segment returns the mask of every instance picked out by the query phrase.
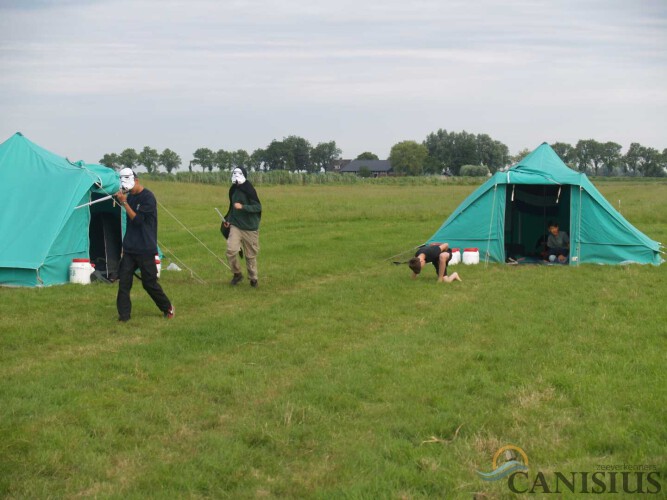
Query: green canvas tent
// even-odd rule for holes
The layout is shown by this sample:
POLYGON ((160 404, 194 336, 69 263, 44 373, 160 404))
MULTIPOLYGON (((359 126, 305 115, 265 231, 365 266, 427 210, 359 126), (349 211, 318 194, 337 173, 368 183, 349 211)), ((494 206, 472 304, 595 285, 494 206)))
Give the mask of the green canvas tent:
POLYGON ((448 242, 451 247, 473 247, 479 249, 480 260, 488 262, 505 262, 507 257, 536 256, 540 239, 546 237, 548 221, 558 222, 561 229, 570 235, 570 264, 589 263, 617 264, 629 262, 658 264, 662 262, 660 244, 652 240, 634 227, 616 210, 611 206, 583 173, 575 172, 566 165, 546 142, 506 171, 496 173, 464 200, 427 242, 448 242))
POLYGON ((119 177, 115 171, 101 165, 86 164, 82 162, 73 163, 36 145, 18 132, 0 145, 0 184, 3 188, 3 200, 0 220, 0 286, 47 286, 69 282, 69 268, 73 258, 89 258, 93 262, 113 265, 119 258, 124 218, 119 207, 110 200, 79 208, 75 207, 119 191, 119 177))

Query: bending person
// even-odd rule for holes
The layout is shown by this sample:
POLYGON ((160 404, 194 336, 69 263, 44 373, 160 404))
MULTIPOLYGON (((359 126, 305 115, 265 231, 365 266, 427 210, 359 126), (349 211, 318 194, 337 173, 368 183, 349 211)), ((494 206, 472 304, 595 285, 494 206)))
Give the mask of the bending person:
POLYGON ((438 279, 438 282, 442 282, 463 281, 456 271, 450 276, 447 275, 447 267, 451 258, 451 254, 448 243, 432 243, 429 245, 424 245, 419 247, 415 255, 408 263, 409 267, 413 272, 413 279, 419 275, 423 267, 428 263, 432 263, 435 268, 438 279))

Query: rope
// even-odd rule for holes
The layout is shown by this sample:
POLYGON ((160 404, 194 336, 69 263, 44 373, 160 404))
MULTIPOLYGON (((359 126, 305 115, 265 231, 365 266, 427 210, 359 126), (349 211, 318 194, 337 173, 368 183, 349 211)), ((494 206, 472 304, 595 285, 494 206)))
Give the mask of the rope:
POLYGON ((409 250, 406 250, 400 253, 390 257, 383 259, 383 261, 387 261, 392 260, 409 252, 411 252, 420 247, 418 246, 415 247, 409 250))
POLYGON ((162 242, 158 241, 158 245, 159 245, 167 252, 172 255, 173 259, 177 261, 185 268, 190 271, 191 277, 192 277, 202 284, 207 284, 205 280, 200 277, 188 266, 182 261, 170 250, 165 246, 162 242))
POLYGON ((200 239, 193 233, 161 203, 158 200, 158 205, 177 222, 196 240, 214 256, 221 263, 226 267, 231 270, 228 264, 223 260, 216 254, 200 239))

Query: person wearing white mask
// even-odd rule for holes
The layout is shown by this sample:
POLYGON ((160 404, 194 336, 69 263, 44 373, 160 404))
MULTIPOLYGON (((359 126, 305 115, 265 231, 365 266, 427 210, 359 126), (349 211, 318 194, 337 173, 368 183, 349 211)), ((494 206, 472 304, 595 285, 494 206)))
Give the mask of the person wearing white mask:
POLYGON ((224 227, 229 228, 229 236, 227 240, 227 250, 226 254, 233 274, 231 284, 236 285, 244 279, 239 259, 239 254, 242 248, 245 257, 248 276, 252 287, 258 287, 257 256, 259 252, 259 228, 262 211, 261 203, 254 187, 248 179, 246 170, 242 167, 237 167, 232 172, 232 185, 229 191, 229 207, 225 219, 224 227))
POLYGON ((132 307, 130 297, 135 269, 140 269, 143 287, 167 319, 172 319, 175 313, 174 308, 157 280, 157 267, 155 261, 155 257, 158 251, 157 244, 157 233, 158 223, 157 202, 154 194, 142 185, 134 172, 129 168, 125 168, 120 171, 121 190, 114 196, 124 209, 126 214, 126 230, 123 240, 123 253, 119 267, 119 285, 117 300, 118 320, 124 322, 130 320, 132 307))

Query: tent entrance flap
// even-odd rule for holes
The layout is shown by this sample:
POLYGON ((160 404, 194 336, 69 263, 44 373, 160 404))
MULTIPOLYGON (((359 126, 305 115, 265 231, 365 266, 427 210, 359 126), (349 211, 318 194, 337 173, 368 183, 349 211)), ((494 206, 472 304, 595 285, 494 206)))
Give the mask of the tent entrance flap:
MULTIPOLYGON (((90 206, 91 214, 89 233, 90 244, 89 251, 90 261, 95 265, 95 269, 104 275, 108 280, 113 281, 118 278, 118 270, 121 256, 122 240, 121 212, 118 206, 114 206, 113 200, 107 200, 90 206)), ((93 194, 92 201, 102 196, 93 194)))
POLYGON ((531 185, 509 184, 506 187, 505 228, 505 252, 507 257, 542 257, 541 253, 545 245, 548 234, 548 223, 553 221, 558 223, 560 230, 570 233, 570 185, 531 185))

